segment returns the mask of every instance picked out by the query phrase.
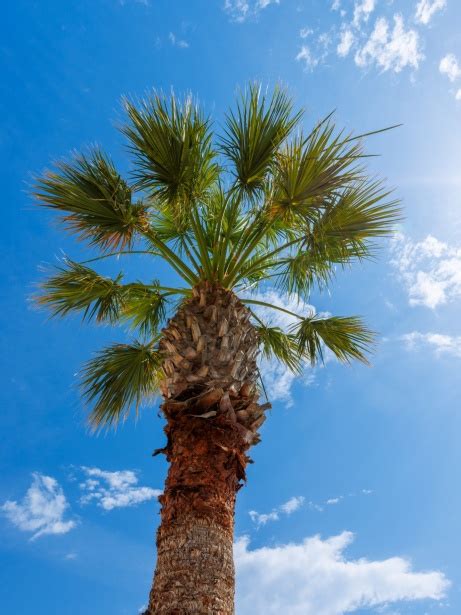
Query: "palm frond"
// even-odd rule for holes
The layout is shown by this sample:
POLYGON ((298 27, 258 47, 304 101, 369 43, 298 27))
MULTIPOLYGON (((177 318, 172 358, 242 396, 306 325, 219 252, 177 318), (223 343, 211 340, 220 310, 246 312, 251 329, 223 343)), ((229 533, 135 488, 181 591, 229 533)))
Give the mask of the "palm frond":
POLYGON ((298 341, 301 353, 314 364, 319 360, 323 361, 323 345, 329 349, 340 361, 349 363, 353 358, 368 364, 366 354, 371 351, 374 340, 374 334, 366 327, 361 319, 357 317, 335 317, 323 318, 316 316, 304 319, 294 327, 293 331, 298 341))
POLYGON ((270 211, 290 223, 295 223, 300 220, 311 220, 318 210, 335 191, 345 187, 360 178, 362 170, 357 161, 364 155, 359 142, 350 142, 340 134, 336 134, 334 125, 329 121, 312 132, 306 140, 301 136, 294 140, 281 151, 277 153, 272 182, 272 197, 270 203, 270 211))
POLYGON ((95 357, 85 364, 81 374, 81 385, 84 397, 87 403, 93 406, 89 419, 95 429, 114 426, 120 421, 125 419, 134 405, 137 413, 141 402, 157 392, 161 375, 162 355, 155 347, 154 343, 143 344, 138 341, 131 344, 114 344, 98 352, 95 357))
POLYGON ((253 196, 264 189, 266 176, 273 163, 275 153, 300 119, 302 113, 292 114, 292 101, 282 89, 276 89, 270 99, 261 94, 259 85, 252 85, 238 103, 236 112, 231 112, 227 115, 226 122, 225 134, 221 141, 221 146, 225 156, 231 161, 238 187, 249 196, 253 196))
POLYGON ((263 355, 267 358, 275 358, 289 368, 292 372, 297 374, 301 372, 301 368, 302 354, 300 353, 298 341, 295 335, 283 331, 278 327, 272 327, 261 324, 255 327, 258 335, 263 355))
POLYGON ((64 316, 71 312, 83 312, 83 318, 89 320, 95 318, 98 322, 107 321, 113 323, 119 318, 124 299, 124 287, 120 283, 123 274, 119 274, 115 280, 100 275, 91 268, 66 258, 66 267, 57 267, 57 273, 39 285, 42 291, 34 298, 39 305, 49 308, 53 316, 64 316))
POLYGON ((180 218, 188 213, 187 209, 191 203, 203 198, 208 189, 216 182, 219 174, 219 168, 215 161, 215 153, 212 146, 209 121, 203 117, 199 109, 189 97, 182 105, 172 94, 169 102, 163 95, 155 94, 149 98, 142 100, 138 106, 126 100, 125 107, 130 121, 122 130, 129 139, 137 164, 134 172, 137 187, 148 190, 158 205, 171 207, 176 216, 180 218))
POLYGON ((333 198, 326 206, 323 214, 315 220, 311 232, 312 243, 319 245, 323 242, 325 246, 323 250, 327 254, 330 248, 334 252, 341 253, 341 245, 344 249, 346 258, 356 250, 360 256, 364 248, 368 246, 370 240, 391 234, 395 228, 395 224, 402 219, 398 200, 389 200, 390 191, 385 190, 381 181, 364 179, 347 187, 333 198))
POLYGON ((334 274, 334 269, 335 261, 318 254, 311 250, 305 250, 297 252, 292 256, 275 261, 279 269, 276 275, 276 285, 281 291, 290 295, 295 294, 304 299, 308 299, 311 293, 313 286, 316 285, 322 290, 328 286, 334 274))
POLYGON ((161 323, 165 320, 167 300, 165 294, 161 294, 158 282, 146 287, 143 283, 129 284, 125 290, 122 314, 123 319, 129 320, 133 329, 138 329, 143 336, 151 336, 157 334, 161 323))
POLYGON ((132 190, 116 170, 111 161, 101 152, 95 149, 88 156, 78 155, 69 163, 63 162, 57 163, 55 171, 51 171, 36 180, 35 195, 41 204, 63 213, 62 221, 68 230, 75 233, 81 238, 89 241, 90 245, 97 245, 105 250, 120 250, 132 243, 135 233, 146 224, 147 217, 145 205, 141 202, 132 203, 132 190))

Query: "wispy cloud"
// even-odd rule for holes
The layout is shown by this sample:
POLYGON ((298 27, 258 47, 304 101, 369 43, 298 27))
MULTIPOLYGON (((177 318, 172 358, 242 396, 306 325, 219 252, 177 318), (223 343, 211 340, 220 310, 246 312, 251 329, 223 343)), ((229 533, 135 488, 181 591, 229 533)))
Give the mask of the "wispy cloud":
MULTIPOLYGON (((448 78, 451 83, 455 83, 455 82, 460 80, 461 76, 461 67, 456 56, 452 53, 447 53, 441 60, 439 64, 439 69, 440 73, 448 78)), ((461 99, 461 88, 458 88, 454 93, 455 99, 460 102, 461 99)))
POLYGON ((252 17, 256 16, 263 10, 272 4, 279 4, 281 0, 225 0, 224 5, 224 9, 232 21, 239 22, 241 23, 252 17))
POLYGON ((268 513, 259 513, 253 510, 249 511, 249 514, 253 522, 259 527, 264 525, 270 521, 276 521, 280 519, 280 515, 283 514, 289 516, 302 507, 305 500, 304 496, 295 496, 268 513))
POLYGON ((74 520, 63 520, 69 506, 62 489, 54 478, 34 472, 32 483, 21 502, 11 501, 6 501, 0 508, 12 524, 22 531, 33 533, 32 541, 42 536, 52 534, 58 535, 67 533, 77 525, 74 520))
POLYGON ((349 531, 323 540, 319 535, 310 537, 301 542, 251 549, 248 536, 238 539, 234 547, 237 576, 237 612, 243 615, 258 613, 273 614, 288 613, 292 615, 342 615, 347 612, 405 601, 415 601, 424 599, 441 600, 448 590, 450 583, 443 573, 438 571, 416 572, 408 560, 396 556, 385 560, 347 559, 345 551, 353 541, 354 535, 349 531))
POLYGON ((415 17, 416 21, 422 24, 427 25, 435 14, 436 13, 446 7, 446 0, 419 0, 416 6, 416 10, 415 17))
MULTIPOLYGON (((407 26, 403 14, 395 12, 392 19, 376 12, 383 7, 375 0, 356 0, 343 6, 340 2, 334 2, 331 7, 337 14, 338 23, 334 24, 327 33, 333 44, 326 47, 321 45, 322 33, 316 39, 312 37, 308 46, 303 43, 296 59, 303 62, 305 70, 311 71, 326 62, 332 49, 339 58, 353 57, 354 64, 362 69, 376 68, 382 72, 401 73, 404 69, 417 70, 424 59, 422 38, 419 29, 407 26)), ((421 16, 426 18, 427 8, 421 7, 421 16)), ((431 15, 437 10, 430 3, 431 15)), ((417 26, 422 22, 416 21, 417 26)))
POLYGON ((337 54, 341 57, 346 57, 349 53, 353 45, 355 39, 355 35, 353 33, 350 29, 344 29, 340 35, 340 41, 337 46, 337 54))
POLYGON ((354 7, 353 20, 353 25, 358 28, 363 22, 367 22, 371 14, 375 8, 375 0, 356 0, 354 7))
POLYGON ((408 349, 412 350, 421 349, 432 349, 437 356, 441 356, 443 355, 461 358, 461 336, 454 336, 432 332, 424 333, 414 331, 404 335, 401 338, 405 343, 408 349))
POLYGON ((339 503, 343 498, 343 496, 338 496, 340 497, 331 498, 327 499, 325 503, 328 505, 335 505, 339 503))
POLYGON ((375 65, 383 71, 392 71, 398 73, 408 66, 417 69, 423 57, 419 35, 414 29, 406 29, 403 17, 398 13, 394 17, 394 23, 392 28, 387 19, 383 17, 378 18, 374 28, 367 41, 355 54, 355 62, 360 67, 366 67, 375 65))
POLYGON ((420 242, 414 242, 403 234, 397 234, 393 240, 391 264, 397 269, 400 278, 408 294, 409 304, 413 306, 420 305, 433 309, 450 301, 461 297, 461 248, 449 245, 430 235, 420 242))
POLYGON ((346 495, 340 495, 332 497, 320 502, 309 501, 303 496, 296 496, 291 498, 286 502, 273 509, 268 513, 259 513, 253 510, 248 513, 258 527, 262 526, 271 521, 279 521, 281 514, 289 515, 303 507, 311 511, 320 512, 324 512, 326 506, 332 506, 337 504, 349 497, 355 497, 358 495, 369 495, 374 492, 369 489, 363 489, 356 493, 350 493, 346 495))
POLYGON ((461 77, 461 68, 456 57, 453 53, 449 53, 441 59, 439 66, 439 70, 441 74, 446 75, 451 82, 453 82, 461 77))
POLYGON ((295 58, 297 62, 301 62, 303 65, 305 70, 311 72, 318 65, 319 61, 319 57, 314 56, 311 48, 307 45, 302 45, 298 53, 295 58))
POLYGON ((171 44, 172 45, 184 49, 189 47, 189 43, 185 40, 183 39, 179 39, 173 32, 169 32, 168 39, 171 44))
POLYGON ((139 480, 137 474, 131 470, 115 471, 105 471, 95 467, 90 467, 82 466, 82 470, 87 477, 80 485, 83 494, 80 500, 81 504, 86 504, 94 501, 100 507, 107 511, 117 508, 134 506, 157 497, 163 492, 160 490, 138 485, 139 480))
POLYGON ((305 28, 301 28, 299 32, 299 35, 301 39, 305 39, 308 38, 312 33, 313 35, 313 31, 312 29, 308 27, 303 27, 305 28))

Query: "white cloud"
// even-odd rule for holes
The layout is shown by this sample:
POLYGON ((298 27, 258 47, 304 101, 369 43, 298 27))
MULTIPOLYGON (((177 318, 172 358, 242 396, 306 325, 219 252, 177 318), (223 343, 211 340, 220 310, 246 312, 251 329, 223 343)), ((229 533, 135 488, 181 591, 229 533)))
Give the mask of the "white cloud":
POLYGON ((311 510, 318 512, 322 512, 324 511, 324 507, 321 505, 311 501, 310 500, 307 504, 307 507, 311 510))
POLYGON ((374 561, 365 559, 347 560, 344 552, 353 540, 353 533, 344 532, 324 540, 317 536, 306 538, 302 543, 293 543, 250 550, 248 536, 237 540, 234 548, 237 576, 237 590, 236 611, 242 615, 289 613, 291 615, 341 615, 361 608, 374 607, 395 602, 428 599, 439 600, 444 597, 450 583, 440 571, 414 572, 408 560, 398 557, 374 561))
POLYGON ((269 513, 259 513, 256 511, 252 510, 249 511, 249 515, 254 523, 258 524, 258 527, 265 524, 270 521, 275 521, 279 520, 279 516, 277 511, 272 511, 269 513))
POLYGON ((66 554, 64 558, 66 560, 74 560, 78 558, 78 557, 77 553, 73 552, 70 552, 66 554))
POLYGON ((302 45, 300 51, 295 57, 296 61, 302 62, 306 71, 312 71, 319 63, 319 57, 314 56, 309 46, 305 45, 302 45))
POLYGON ((324 502, 328 505, 334 505, 338 504, 341 500, 342 498, 343 500, 342 496, 339 497, 331 498, 325 501, 327 502, 324 502))
POLYGON ((449 53, 440 60, 439 69, 440 73, 446 75, 451 82, 453 82, 458 79, 461 75, 461 68, 458 63, 456 56, 452 53, 449 53))
POLYGON ((182 39, 178 39, 176 35, 172 32, 170 32, 168 36, 170 43, 174 46, 181 48, 188 48, 190 44, 186 41, 182 39))
POLYGON ((280 2, 280 0, 258 0, 257 4, 257 8, 262 9, 264 9, 271 4, 279 4, 280 2))
POLYGON ((355 63, 361 67, 367 67, 375 64, 384 71, 392 70, 397 73, 408 67, 418 68, 419 62, 424 58, 420 46, 419 34, 414 30, 405 28, 403 17, 397 13, 394 17, 394 25, 391 29, 387 19, 383 17, 378 18, 371 34, 365 44, 355 53, 355 63))
POLYGON ((62 489, 54 478, 34 472, 32 483, 21 503, 7 500, 0 509, 17 528, 26 532, 33 532, 32 541, 46 534, 65 534, 76 526, 76 522, 71 520, 65 521, 63 517, 69 507, 68 503, 62 489))
POLYGON ((259 513, 253 510, 249 511, 249 515, 254 523, 259 527, 270 521, 276 521, 280 519, 280 513, 289 516, 300 508, 301 508, 305 500, 304 496, 295 496, 268 513, 259 513))
POLYGON ((111 510, 115 508, 134 506, 138 504, 158 497, 163 491, 147 487, 138 486, 138 478, 135 472, 128 470, 111 472, 102 470, 94 467, 93 468, 82 466, 82 469, 88 478, 80 484, 83 494, 80 500, 81 504, 86 504, 92 501, 96 501, 97 505, 106 510, 111 510))
POLYGON ((249 16, 250 12, 250 7, 249 3, 245 0, 225 0, 224 9, 230 16, 232 20, 239 22, 243 21, 249 16))
POLYGON ((302 28, 299 33, 300 37, 300 38, 304 39, 311 35, 313 32, 313 30, 309 28, 305 27, 307 28, 302 28))
POLYGON ((416 7, 416 12, 415 17, 416 21, 422 24, 427 25, 430 21, 435 13, 445 8, 446 4, 446 0, 419 0, 419 1, 416 7))
POLYGON ((407 291, 410 305, 422 305, 432 309, 461 297, 461 248, 451 246, 430 235, 420 242, 414 242, 402 234, 397 234, 393 240, 391 262, 398 272, 399 276, 407 291))
POLYGON ((272 4, 279 4, 281 0, 225 0, 224 9, 228 14, 233 22, 245 22, 249 17, 254 17, 262 10, 263 10, 272 4))
POLYGON ((345 57, 348 55, 351 48, 354 42, 355 37, 352 31, 348 29, 346 29, 341 32, 339 45, 338 43, 337 48, 337 54, 341 57, 345 57))
POLYGON ((286 514, 289 515, 296 511, 303 505, 305 498, 302 496, 294 496, 286 502, 280 506, 280 510, 286 514))
POLYGON ((375 0, 357 0, 354 5, 353 24, 356 27, 360 27, 361 23, 369 20, 370 14, 374 11, 375 7, 375 0))
POLYGON ((435 352, 436 356, 446 355, 461 358, 461 336, 453 336, 437 333, 423 333, 415 331, 404 335, 400 338, 404 341, 409 349, 414 349, 419 347, 432 349, 435 352))

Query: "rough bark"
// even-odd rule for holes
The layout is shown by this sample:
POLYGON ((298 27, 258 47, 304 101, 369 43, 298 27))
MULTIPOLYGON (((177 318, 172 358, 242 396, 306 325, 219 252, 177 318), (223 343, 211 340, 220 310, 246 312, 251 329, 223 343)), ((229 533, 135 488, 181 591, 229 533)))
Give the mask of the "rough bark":
POLYGON ((234 613, 234 567, 232 554, 235 498, 245 479, 245 467, 250 460, 246 451, 260 439, 257 431, 264 421, 264 413, 270 404, 258 405, 256 354, 258 349, 257 334, 250 322, 250 313, 232 292, 207 284, 195 288, 192 298, 184 302, 165 330, 161 346, 165 354, 162 410, 167 422, 165 429, 167 446, 153 454, 165 453, 170 464, 164 492, 161 498, 161 522, 157 535, 157 564, 147 612, 151 615, 217 614, 230 615, 234 613))

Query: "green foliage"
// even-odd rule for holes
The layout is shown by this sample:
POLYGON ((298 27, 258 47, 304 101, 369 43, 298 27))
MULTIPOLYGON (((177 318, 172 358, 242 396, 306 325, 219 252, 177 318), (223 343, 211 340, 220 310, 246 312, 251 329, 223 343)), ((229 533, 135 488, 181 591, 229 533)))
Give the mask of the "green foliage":
POLYGON ((360 318, 354 317, 331 317, 327 318, 315 317, 309 317, 301 320, 300 324, 295 327, 295 333, 299 346, 300 351, 314 364, 319 358, 323 361, 323 344, 342 362, 349 362, 353 359, 367 363, 366 354, 370 352, 374 339, 374 335, 364 324, 360 318))
POLYGON ((140 283, 128 285, 125 293, 122 313, 122 317, 131 322, 131 327, 138 330, 145 336, 155 336, 159 331, 160 327, 166 316, 166 296, 160 292, 158 282, 149 287, 140 283))
POLYGON ((142 400, 154 395, 158 390, 161 373, 162 356, 152 343, 144 344, 135 341, 133 344, 115 344, 98 352, 95 357, 84 365, 81 377, 81 382, 84 398, 92 407, 90 421, 94 428, 111 426, 126 418, 130 409, 134 404, 137 411, 142 400))
POLYGON ((339 190, 360 179, 361 168, 356 164, 362 153, 360 144, 343 139, 341 134, 334 135, 334 125, 329 122, 320 126, 306 139, 298 137, 284 147, 275 158, 275 166, 273 178, 273 193, 271 199, 271 209, 274 215, 278 213, 282 218, 287 218, 292 223, 312 220, 319 208, 323 208, 327 200, 339 190))
POLYGON ((49 308, 53 316, 64 316, 71 312, 83 312, 83 318, 90 320, 94 318, 99 322, 103 321, 114 322, 119 318, 123 300, 124 290, 121 284, 122 274, 119 274, 115 280, 101 276, 93 270, 86 266, 67 259, 66 266, 57 268, 58 272, 40 285, 41 293, 37 295, 36 300, 38 304, 49 308))
POLYGON ((89 241, 91 245, 97 245, 106 250, 116 250, 131 245, 135 233, 146 224, 146 207, 141 203, 132 203, 132 191, 128 184, 123 180, 107 157, 98 150, 94 150, 87 156, 76 156, 70 163, 62 162, 56 164, 56 170, 48 172, 36 182, 35 196, 41 204, 64 213, 62 220, 67 228, 81 238, 89 241))
POLYGON ((279 361, 287 366, 293 373, 300 373, 302 366, 302 358, 296 336, 290 333, 286 333, 278 327, 272 327, 264 325, 255 326, 258 333, 259 338, 263 355, 267 358, 275 358, 279 361))
POLYGON ((202 115, 199 109, 189 97, 181 106, 173 95, 169 102, 162 95, 155 95, 143 101, 138 106, 126 100, 125 106, 130 122, 122 129, 130 141, 136 160, 135 176, 138 188, 147 189, 155 198, 155 203, 161 206, 168 206, 180 218, 188 213, 192 203, 204 197, 207 191, 217 180, 220 170, 215 161, 215 153, 212 146, 209 122, 202 115))
POLYGON ((251 85, 238 102, 236 112, 228 113, 225 134, 221 141, 222 150, 232 164, 232 170, 235 175, 237 186, 249 196, 265 190, 268 173, 274 163, 274 159, 278 150, 300 119, 302 113, 292 114, 292 101, 284 91, 276 89, 270 99, 260 93, 260 85, 251 85))
POLYGON ((84 319, 129 327, 144 341, 129 345, 115 345, 101 352, 85 368, 82 379, 86 399, 94 405, 92 420, 95 425, 112 425, 157 388, 161 358, 156 348, 162 329, 178 298, 190 294, 192 287, 206 281, 244 295, 243 302, 285 312, 300 321, 294 329, 285 331, 254 316, 263 355, 277 358, 296 373, 306 361, 323 360, 326 348, 342 361, 365 361, 374 337, 358 317, 330 318, 293 313, 283 308, 252 299, 247 292, 268 283, 283 292, 308 299, 314 288, 324 292, 331 285, 338 270, 375 255, 378 240, 390 235, 400 216, 399 206, 379 180, 368 177, 363 141, 373 132, 355 137, 337 130, 331 113, 304 136, 296 128, 302 117, 285 91, 277 88, 270 95, 253 84, 237 101, 236 109, 227 114, 223 134, 215 136, 210 122, 190 97, 183 100, 156 94, 138 103, 125 102, 128 119, 122 131, 128 138, 133 159, 132 184, 123 179, 107 156, 97 150, 63 163, 37 180, 35 193, 39 203, 60 212, 66 229, 102 251, 93 261, 112 256, 143 253, 164 261, 182 281, 182 286, 166 287, 159 282, 122 283, 122 273, 113 279, 102 276, 85 264, 68 260, 42 286, 36 300, 58 317, 80 311, 84 319))

